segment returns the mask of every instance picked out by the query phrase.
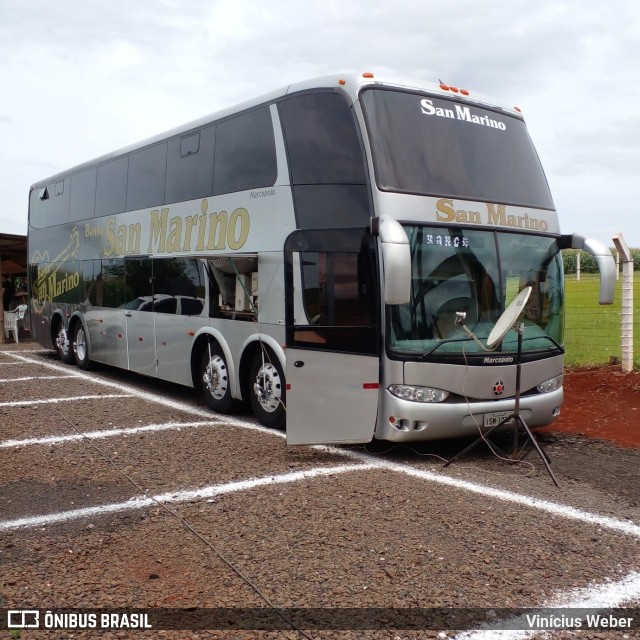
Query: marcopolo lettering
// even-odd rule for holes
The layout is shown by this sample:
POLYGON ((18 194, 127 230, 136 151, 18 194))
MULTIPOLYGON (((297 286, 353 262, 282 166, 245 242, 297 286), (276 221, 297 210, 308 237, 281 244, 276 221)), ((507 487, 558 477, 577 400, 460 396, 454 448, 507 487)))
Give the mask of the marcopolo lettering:
POLYGON ((514 357, 510 356, 486 356, 483 361, 484 364, 510 364, 514 362, 514 357))

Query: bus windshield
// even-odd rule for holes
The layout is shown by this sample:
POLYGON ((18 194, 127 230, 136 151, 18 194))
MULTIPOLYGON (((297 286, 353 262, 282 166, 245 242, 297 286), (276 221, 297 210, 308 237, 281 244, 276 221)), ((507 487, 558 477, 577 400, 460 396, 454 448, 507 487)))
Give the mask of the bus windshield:
POLYGON ((370 137, 377 184, 381 190, 515 205, 549 209, 554 207, 546 179, 523 120, 503 111, 496 111, 424 94, 370 88, 360 95, 370 137))
MULTIPOLYGON (((412 261, 411 303, 390 307, 389 347, 395 355, 424 358, 482 353, 482 347, 472 340, 456 322, 456 313, 466 313, 464 323, 484 343, 501 314, 522 288, 530 284, 532 292, 521 319, 524 324, 523 351, 559 352, 563 338, 563 299, 562 262, 557 242, 554 238, 526 234, 415 225, 404 225, 410 242, 412 261)), ((498 348, 503 352, 514 353, 517 347, 517 333, 511 330, 498 348)))

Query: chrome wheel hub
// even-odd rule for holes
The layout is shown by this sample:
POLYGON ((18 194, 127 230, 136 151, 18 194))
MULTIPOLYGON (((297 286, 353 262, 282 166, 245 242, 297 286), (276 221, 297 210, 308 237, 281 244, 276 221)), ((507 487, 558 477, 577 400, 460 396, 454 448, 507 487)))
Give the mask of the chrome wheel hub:
POLYGON ((223 359, 218 355, 214 355, 210 360, 204 372, 203 379, 205 387, 214 399, 221 400, 226 395, 228 388, 228 377, 226 364, 223 359))
POLYGON ((63 326, 61 327, 56 337, 56 345, 59 351, 66 356, 69 354, 70 347, 69 342, 66 331, 63 326))
POLYGON ((86 337, 84 331, 81 327, 77 332, 75 341, 73 347, 78 360, 83 361, 85 360, 87 353, 86 337))
POLYGON ((261 406, 266 412, 271 413, 277 410, 281 402, 282 394, 282 386, 280 376, 275 366, 269 363, 264 363, 258 371, 254 385, 254 392, 261 406))

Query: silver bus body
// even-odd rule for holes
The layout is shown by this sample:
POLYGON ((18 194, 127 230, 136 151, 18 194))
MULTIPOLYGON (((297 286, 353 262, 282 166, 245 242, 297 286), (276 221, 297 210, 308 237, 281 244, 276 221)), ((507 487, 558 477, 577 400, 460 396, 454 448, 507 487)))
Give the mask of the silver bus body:
POLYGON ((489 183, 474 197, 473 186, 458 187, 457 176, 479 183, 482 145, 502 144, 516 127, 513 153, 531 160, 537 186, 546 183, 518 112, 449 86, 349 74, 296 84, 97 159, 33 184, 30 193, 29 249, 32 330, 42 346, 56 349, 63 360, 87 367, 94 361, 199 389, 214 410, 229 413, 235 400, 250 401, 262 424, 283 427, 285 403, 289 444, 369 442, 372 438, 400 442, 468 436, 491 426, 514 409, 515 358, 512 338, 494 352, 484 352, 450 324, 456 312, 473 319, 481 340, 528 277, 537 291, 537 303, 529 309, 530 336, 522 367, 521 413, 531 427, 549 425, 559 414, 562 402, 562 271, 558 251, 569 246, 584 248, 596 255, 602 272, 602 303, 611 302, 613 260, 607 249, 580 236, 563 236, 550 196, 530 190, 521 201, 505 178, 495 198, 489 183), (434 127, 436 162, 416 146, 415 157, 429 168, 439 186, 427 194, 418 171, 395 164, 400 150, 384 137, 387 126, 398 136, 412 137, 411 127, 434 127), (265 129, 265 149, 246 149, 244 161, 256 166, 238 178, 221 150, 238 146, 233 136, 244 137, 244 115, 249 125, 265 129), (351 136, 362 166, 323 146, 322 135, 339 139, 351 136), (318 140, 306 139, 305 114, 323 130, 318 140), (460 133, 457 147, 446 148, 447 136, 460 133), (328 166, 328 153, 336 153, 338 168, 328 166), (474 157, 464 158, 467 143, 474 157))

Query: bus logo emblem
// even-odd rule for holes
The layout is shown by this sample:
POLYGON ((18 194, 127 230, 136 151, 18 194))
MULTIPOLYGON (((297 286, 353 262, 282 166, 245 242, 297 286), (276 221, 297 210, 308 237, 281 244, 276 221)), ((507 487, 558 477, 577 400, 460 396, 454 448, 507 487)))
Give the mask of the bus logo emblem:
POLYGON ((493 391, 496 396, 501 396, 504 391, 504 385, 503 381, 498 381, 494 384, 493 389, 493 391))

